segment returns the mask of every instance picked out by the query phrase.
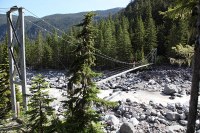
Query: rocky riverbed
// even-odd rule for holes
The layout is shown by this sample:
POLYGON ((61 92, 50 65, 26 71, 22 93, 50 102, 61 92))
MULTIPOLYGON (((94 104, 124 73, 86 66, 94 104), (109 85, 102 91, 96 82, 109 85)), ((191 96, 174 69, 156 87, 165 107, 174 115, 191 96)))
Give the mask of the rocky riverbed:
MULTIPOLYGON (((128 73, 99 85, 101 92, 99 95, 99 97, 112 101, 118 102, 118 105, 115 109, 109 110, 103 107, 96 108, 102 115, 101 120, 106 126, 104 130, 105 133, 171 133, 181 133, 186 131, 187 119, 189 110, 188 108, 189 104, 189 100, 191 85, 192 73, 191 69, 187 68, 165 67, 153 67, 152 69, 141 71, 137 71, 132 73, 128 73)), ((59 102, 64 99, 65 90, 67 89, 66 83, 68 78, 64 76, 64 72, 47 71, 42 73, 46 78, 47 81, 49 81, 49 91, 52 96, 58 99, 53 105, 56 109, 62 111, 59 102)), ((196 124, 198 132, 200 133, 200 117, 199 115, 197 121, 196 119, 196 124)), ((27 77, 29 78, 28 83, 29 83, 32 76, 39 72, 29 72, 27 77)))

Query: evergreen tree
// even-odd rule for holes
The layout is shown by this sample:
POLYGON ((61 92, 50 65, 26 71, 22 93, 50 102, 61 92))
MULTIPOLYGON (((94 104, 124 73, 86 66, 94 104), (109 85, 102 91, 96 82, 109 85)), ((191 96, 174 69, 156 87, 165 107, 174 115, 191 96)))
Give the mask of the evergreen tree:
POLYGON ((189 114, 188 118, 187 131, 185 132, 190 133, 194 133, 195 131, 195 123, 197 116, 197 109, 199 93, 199 83, 200 77, 199 72, 200 68, 200 64, 199 60, 200 56, 200 41, 199 43, 200 37, 200 16, 199 12, 200 6, 200 1, 194 0, 177 0, 173 5, 174 7, 169 8, 168 11, 165 12, 165 15, 176 18, 176 17, 185 18, 190 18, 193 16, 197 18, 196 21, 196 26, 197 24, 196 30, 196 34, 197 32, 194 50, 194 61, 193 70, 192 83, 190 101, 189 114))
POLYGON ((0 65, 0 102, 1 100, 0 105, 0 119, 4 119, 4 118, 8 117, 9 113, 10 112, 12 107, 11 106, 11 99, 10 101, 11 94, 9 82, 9 68, 7 55, 8 55, 6 47, 5 46, 2 50, 2 54, 4 58, 5 57, 2 61, 2 63, 0 65))
POLYGON ((145 30, 146 28, 145 33, 145 42, 144 49, 144 53, 147 54, 154 48, 157 46, 157 35, 156 35, 157 33, 154 20, 153 21, 152 14, 152 9, 151 5, 150 0, 147 1, 146 15, 145 28, 146 26, 145 30))
POLYGON ((46 43, 44 43, 43 48, 43 53, 42 62, 44 63, 40 64, 44 67, 42 68, 51 68, 51 66, 53 55, 52 48, 46 43))
POLYGON ((139 61, 143 59, 144 59, 144 37, 145 33, 144 26, 141 16, 140 16, 138 17, 137 17, 135 26, 136 26, 134 33, 133 44, 134 54, 135 54, 134 56, 135 60, 139 61))
POLYGON ((75 51, 76 58, 74 62, 71 67, 70 71, 72 74, 72 76, 68 84, 68 98, 69 100, 65 102, 64 108, 68 109, 67 110, 66 127, 67 132, 72 133, 97 133, 101 132, 98 125, 98 121, 99 115, 96 111, 92 109, 92 106, 98 103, 102 103, 104 101, 97 97, 97 93, 99 92, 94 82, 92 82, 92 78, 94 78, 97 74, 90 69, 95 65, 94 60, 95 62, 95 58, 93 54, 95 52, 94 49, 94 30, 92 24, 92 19, 94 15, 93 13, 89 13, 87 14, 86 14, 84 19, 82 23, 77 26, 83 27, 82 28, 82 30, 78 37, 80 39, 80 43, 75 51))
POLYGON ((178 26, 177 35, 176 35, 179 41, 179 44, 185 45, 188 44, 189 36, 188 23, 186 19, 179 19, 178 22, 178 26))
POLYGON ((117 33, 117 53, 118 59, 123 61, 128 62, 132 61, 133 57, 133 51, 130 38, 128 30, 129 29, 129 25, 128 21, 124 16, 121 21, 121 24, 117 27, 119 27, 117 33))
POLYGON ((27 112, 27 113, 29 117, 28 122, 29 132, 34 133, 45 133, 49 130, 48 127, 49 125, 50 127, 49 119, 51 118, 49 117, 53 115, 53 109, 50 105, 50 104, 53 100, 53 99, 49 97, 48 92, 44 90, 47 88, 47 83, 42 76, 43 75, 39 75, 35 77, 34 77, 32 81, 32 84, 30 90, 31 94, 30 103, 28 104, 29 108, 29 109, 27 112))

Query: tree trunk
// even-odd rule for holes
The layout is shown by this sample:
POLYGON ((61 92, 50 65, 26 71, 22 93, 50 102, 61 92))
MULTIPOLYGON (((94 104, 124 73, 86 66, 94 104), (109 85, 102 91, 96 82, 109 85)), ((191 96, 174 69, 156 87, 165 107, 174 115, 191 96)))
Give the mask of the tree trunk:
POLYGON ((198 97, 199 93, 199 87, 200 75, 199 77, 200 71, 200 8, 199 10, 200 4, 200 0, 199 1, 198 6, 198 10, 197 27, 197 36, 195 46, 194 53, 194 59, 193 72, 192 81, 191 94, 190 99, 189 112, 187 128, 187 133, 194 133, 195 131, 195 125, 197 114, 198 97))

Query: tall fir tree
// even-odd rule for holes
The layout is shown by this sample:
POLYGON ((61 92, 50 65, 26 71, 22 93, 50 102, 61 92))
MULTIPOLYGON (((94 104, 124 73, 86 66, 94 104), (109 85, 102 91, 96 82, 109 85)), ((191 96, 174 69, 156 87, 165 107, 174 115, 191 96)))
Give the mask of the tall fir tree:
POLYGON ((144 52, 145 54, 149 54, 149 53, 153 48, 157 47, 157 33, 155 23, 152 16, 152 9, 151 5, 150 0, 145 1, 147 2, 146 14, 145 27, 146 31, 145 29, 145 39, 144 52))
POLYGON ((0 66, 0 102, 1 100, 0 105, 0 119, 4 119, 4 118, 8 117, 8 116, 10 112, 12 107, 11 106, 11 99, 10 101, 11 94, 9 82, 9 68, 7 55, 8 55, 7 51, 7 47, 5 45, 2 50, 2 54, 4 58, 1 63, 0 66))
POLYGON ((133 41, 133 45, 134 53, 135 54, 134 57, 136 59, 133 59, 139 61, 143 59, 144 59, 144 42, 145 44, 144 37, 145 33, 143 20, 142 19, 140 15, 139 17, 137 17, 135 26, 136 26, 134 33, 133 41))
POLYGON ((128 30, 129 28, 129 24, 127 18, 123 17, 121 20, 121 24, 119 24, 117 33, 117 53, 118 59, 126 62, 131 62, 133 58, 133 49, 131 43, 131 41, 128 30))
POLYGON ((29 109, 27 112, 28 117, 28 121, 27 125, 29 130, 28 132, 35 133, 45 133, 49 131, 48 127, 51 125, 50 120, 50 118, 53 114, 54 109, 50 106, 50 104, 54 99, 49 97, 48 93, 46 90, 48 84, 42 76, 43 75, 39 75, 33 78, 30 90, 32 96, 31 97, 28 105, 29 109))
POLYGON ((98 121, 99 117, 99 114, 94 110, 93 110, 92 106, 98 103, 100 104, 103 103, 103 100, 97 97, 97 95, 99 91, 96 86, 92 79, 93 78, 98 75, 96 73, 92 71, 91 67, 95 66, 95 57, 93 53, 95 52, 94 45, 94 29, 92 23, 92 19, 94 15, 94 14, 90 12, 90 13, 86 14, 84 19, 82 23, 77 26, 83 27, 82 28, 82 30, 78 37, 80 40, 80 42, 75 52, 76 57, 74 62, 71 67, 70 71, 72 75, 71 79, 69 80, 68 87, 68 100, 65 102, 64 107, 67 111, 66 120, 65 124, 67 132, 72 133, 97 133, 101 132, 98 121))

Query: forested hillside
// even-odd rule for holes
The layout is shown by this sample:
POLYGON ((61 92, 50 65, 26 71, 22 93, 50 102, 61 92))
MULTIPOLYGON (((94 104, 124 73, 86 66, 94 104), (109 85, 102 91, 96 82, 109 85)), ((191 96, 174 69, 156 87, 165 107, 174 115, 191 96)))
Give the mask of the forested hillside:
MULTIPOLYGON (((54 29, 48 25, 44 22, 41 20, 44 20, 62 30, 65 31, 69 30, 71 26, 72 26, 79 23, 83 18, 84 17, 83 15, 87 13, 85 12, 80 12, 80 13, 62 14, 56 14, 43 17, 41 19, 37 18, 36 14, 31 14, 32 16, 25 16, 25 22, 26 36, 31 39, 35 39, 37 36, 39 30, 42 30, 35 25, 33 24, 37 24, 37 25, 46 29, 52 32, 54 29)), ((113 15, 119 12, 122 8, 115 8, 106 10, 101 10, 93 11, 98 15, 93 19, 96 21, 98 21, 100 19, 108 17, 109 15, 113 15)), ((4 39, 6 32, 6 26, 7 20, 5 15, 4 14, 0 14, 0 41, 4 39)), ((13 19, 15 22, 17 18, 16 15, 18 14, 14 14, 13 19)), ((30 14, 27 10, 26 12, 25 10, 25 15, 30 14)), ((45 31, 42 35, 46 35, 45 31)))
MULTIPOLYGON (((135 0, 130 2, 130 3, 127 7, 117 14, 111 15, 105 19, 102 19, 94 22, 95 30, 95 48, 102 53, 117 60, 128 62, 134 62, 138 61, 143 60, 146 55, 154 48, 158 48, 158 56, 159 54, 158 62, 167 63, 171 57, 176 58, 186 58, 181 56, 177 55, 177 52, 173 52, 172 48, 180 44, 183 48, 187 45, 192 45, 194 42, 190 33, 189 24, 188 20, 183 20, 179 19, 173 20, 162 15, 159 13, 167 10, 169 6, 171 1, 167 0, 135 0)), ((29 30, 34 33, 30 33, 34 36, 37 36, 35 40, 33 40, 30 38, 26 38, 26 52, 27 66, 35 68, 53 68, 57 69, 69 67, 73 60, 73 51, 76 47, 76 45, 79 41, 77 38, 77 32, 81 30, 75 26, 72 26, 65 35, 64 33, 61 38, 58 37, 59 31, 54 30, 54 35, 50 34, 46 34, 46 36, 44 39, 43 36, 44 32, 40 29, 35 30, 33 26, 29 30), (34 53, 37 51, 37 54, 34 53), (37 30, 41 30, 40 32, 37 30)), ((50 17, 56 20, 51 20, 47 18, 43 18, 47 21, 51 21, 57 27, 62 30, 66 30, 69 25, 67 23, 57 24, 63 19, 62 15, 58 15, 50 17)), ((111 61, 96 57, 97 67, 104 68, 110 68, 117 65, 111 61)), ((183 61, 182 65, 183 64, 188 64, 183 61)), ((77 16, 84 15, 82 13, 77 16)), ((71 26, 74 21, 70 24, 71 26)))

